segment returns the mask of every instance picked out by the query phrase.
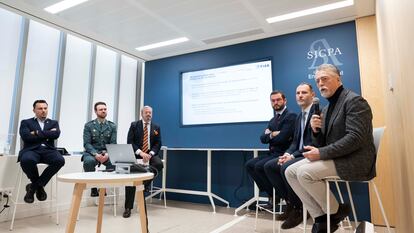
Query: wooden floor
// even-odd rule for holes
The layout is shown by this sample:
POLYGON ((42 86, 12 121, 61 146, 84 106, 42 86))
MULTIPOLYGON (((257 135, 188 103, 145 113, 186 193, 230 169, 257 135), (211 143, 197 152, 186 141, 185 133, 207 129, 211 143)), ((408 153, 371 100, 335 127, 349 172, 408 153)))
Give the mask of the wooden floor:
MULTIPOLYGON (((148 204, 147 212, 148 210, 149 229, 150 233, 206 233, 210 232, 215 233, 247 233, 251 232, 268 233, 272 232, 272 223, 270 214, 260 213, 258 221, 256 232, 254 228, 255 223, 254 212, 242 211, 238 216, 234 216, 234 208, 217 207, 217 213, 212 213, 212 209, 210 205, 206 205, 172 201, 167 201, 168 207, 164 208, 161 202, 154 200, 153 204, 148 204)), ((68 212, 62 212, 60 215, 60 225, 55 225, 55 215, 50 215, 39 216, 21 219, 16 220, 13 233, 63 233, 65 230, 68 212)), ((140 228, 139 217, 135 208, 133 214, 128 220, 122 217, 123 208, 120 204, 117 209, 118 216, 113 216, 112 206, 105 206, 104 212, 102 233, 124 233, 140 232, 140 228)), ((96 232, 96 223, 97 207, 93 206, 81 208, 79 219, 76 226, 75 233, 89 233, 96 232)), ((9 232, 9 228, 10 222, 2 222, 0 225, 0 233, 9 232)), ((300 228, 296 227, 297 228, 281 231, 291 233, 300 233, 304 231, 300 228)), ((378 233, 386 233, 385 228, 376 226, 375 231, 378 233)), ((341 229, 336 232, 352 232, 354 231, 341 229)), ((310 232, 311 223, 309 223, 307 232, 310 232)), ((276 233, 279 222, 276 222, 276 233)))

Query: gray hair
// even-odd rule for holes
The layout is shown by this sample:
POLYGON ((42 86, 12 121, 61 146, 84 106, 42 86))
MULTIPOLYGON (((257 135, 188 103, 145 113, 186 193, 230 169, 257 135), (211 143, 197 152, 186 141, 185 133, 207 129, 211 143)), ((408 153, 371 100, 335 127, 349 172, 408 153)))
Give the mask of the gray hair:
POLYGON ((340 72, 340 71, 335 65, 329 64, 322 64, 316 68, 315 73, 322 70, 327 70, 331 71, 335 73, 340 77, 341 77, 340 72))
POLYGON ((150 109, 152 112, 152 107, 147 105, 145 106, 141 109, 141 113, 143 113, 144 109, 150 109))

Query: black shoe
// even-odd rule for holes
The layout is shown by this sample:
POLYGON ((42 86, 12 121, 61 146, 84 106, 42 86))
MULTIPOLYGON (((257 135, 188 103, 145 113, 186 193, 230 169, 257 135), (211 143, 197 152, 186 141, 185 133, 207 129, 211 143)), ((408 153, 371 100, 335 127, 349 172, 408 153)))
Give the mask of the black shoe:
POLYGON ((26 187, 26 193, 24 197, 24 201, 27 203, 33 203, 34 201, 34 195, 36 191, 32 186, 32 184, 27 184, 26 187))
MULTIPOLYGON (((326 233, 327 231, 327 223, 325 222, 315 222, 312 227, 312 233, 326 233)), ((331 223, 330 232, 332 233, 336 231, 339 227, 338 225, 332 225, 331 223)))
POLYGON ((287 218, 288 220, 289 212, 286 211, 281 214, 276 214, 275 219, 278 221, 285 221, 287 218))
POLYGON ((39 186, 36 191, 36 196, 39 201, 45 201, 47 198, 47 194, 42 186, 39 186))
POLYGON ((96 188, 92 188, 91 191, 90 196, 93 197, 98 197, 99 195, 98 189, 96 188))
POLYGON ((151 183, 146 183, 144 186, 144 192, 150 192, 151 188, 151 183))
POLYGON ((261 207, 267 210, 272 211, 273 211, 273 204, 269 203, 267 203, 263 205, 260 205, 261 207))
POLYGON ((286 221, 284 220, 288 219, 290 213, 293 209, 293 206, 291 204, 287 203, 286 210, 281 214, 277 214, 275 217, 276 220, 281 221, 286 221))
POLYGON ((131 214, 131 209, 127 208, 126 207, 123 213, 123 217, 125 218, 129 218, 131 214))
POLYGON ((337 213, 330 216, 331 220, 331 225, 337 225, 346 217, 351 213, 351 208, 349 204, 339 204, 339 205, 337 213))
POLYGON ((303 220, 303 211, 301 208, 297 208, 290 211, 288 218, 283 223, 281 226, 282 229, 290 229, 295 227, 299 225, 303 220))

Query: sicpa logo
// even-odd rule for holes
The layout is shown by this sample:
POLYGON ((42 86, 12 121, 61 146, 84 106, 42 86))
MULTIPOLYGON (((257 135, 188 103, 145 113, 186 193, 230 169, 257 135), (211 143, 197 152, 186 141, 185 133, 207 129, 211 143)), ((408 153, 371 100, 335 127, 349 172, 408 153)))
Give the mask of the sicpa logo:
MULTIPOLYGON (((339 67, 344 64, 339 60, 338 56, 342 55, 342 50, 338 47, 331 47, 326 39, 322 38, 324 39, 320 39, 313 41, 308 52, 307 53, 307 58, 308 60, 312 60, 312 64, 308 67, 308 70, 314 70, 321 64, 329 63, 339 67)), ((314 79, 313 74, 309 74, 308 77, 310 79, 314 79)))

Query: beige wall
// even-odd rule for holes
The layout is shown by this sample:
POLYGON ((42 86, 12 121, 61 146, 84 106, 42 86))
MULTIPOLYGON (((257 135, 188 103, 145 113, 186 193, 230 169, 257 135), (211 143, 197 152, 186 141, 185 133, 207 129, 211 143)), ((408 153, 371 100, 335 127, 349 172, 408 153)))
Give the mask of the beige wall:
MULTIPOLYGON (((384 101, 385 89, 385 85, 381 77, 377 35, 376 20, 375 16, 361 18, 356 20, 356 25, 361 83, 362 94, 369 103, 373 112, 373 126, 378 127, 385 126, 385 105, 384 101)), ((389 136, 388 129, 386 129, 380 148, 378 155, 377 170, 377 176, 374 181, 379 190, 389 223, 395 227, 395 212, 393 207, 394 197, 391 187, 392 185, 392 174, 390 166, 392 160, 389 148, 389 136)), ((385 225, 373 187, 370 187, 371 221, 377 225, 385 225)))
POLYGON ((412 72, 414 65, 414 1, 410 0, 376 0, 377 7, 376 11, 381 73, 380 75, 384 84, 385 95, 383 96, 385 105, 385 124, 386 122, 390 150, 389 154, 392 185, 388 187, 395 196, 393 209, 396 211, 396 223, 397 231, 403 233, 414 232, 414 147, 414 104, 411 92, 414 86, 414 78, 412 72))

